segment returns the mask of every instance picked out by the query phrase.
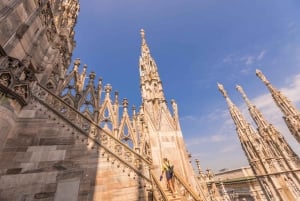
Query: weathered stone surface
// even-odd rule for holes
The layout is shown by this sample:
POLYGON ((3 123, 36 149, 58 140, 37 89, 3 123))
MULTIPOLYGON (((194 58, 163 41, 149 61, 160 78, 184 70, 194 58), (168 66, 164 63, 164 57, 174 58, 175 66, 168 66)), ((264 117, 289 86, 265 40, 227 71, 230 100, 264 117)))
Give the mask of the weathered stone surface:
POLYGON ((63 180, 59 182, 57 187, 57 191, 55 195, 55 201, 67 201, 65 200, 72 201, 77 201, 78 199, 77 200, 78 195, 79 187, 80 180, 78 179, 73 179, 71 180, 63 180))
POLYGON ((7 139, 7 141, 5 147, 13 147, 28 146, 35 145, 36 139, 36 133, 35 133, 28 135, 20 133, 17 138, 11 138, 7 139))
POLYGON ((31 118, 35 117, 36 113, 36 111, 34 110, 22 110, 18 115, 19 118, 31 118))
POLYGON ((38 200, 43 199, 44 200, 46 198, 50 198, 55 196, 55 192, 39 192, 41 193, 36 193, 34 196, 35 199, 40 199, 38 200))
POLYGON ((41 138, 39 144, 42 145, 70 145, 74 144, 75 140, 72 138, 41 138))
POLYGON ((1 176, 0 181, 0 189, 19 188, 22 186, 26 185, 39 184, 47 184, 56 182, 56 178, 57 172, 42 172, 40 173, 18 174, 16 175, 5 175, 1 176))
POLYGON ((17 174, 21 173, 22 169, 23 168, 13 168, 11 169, 7 169, 6 174, 17 174))

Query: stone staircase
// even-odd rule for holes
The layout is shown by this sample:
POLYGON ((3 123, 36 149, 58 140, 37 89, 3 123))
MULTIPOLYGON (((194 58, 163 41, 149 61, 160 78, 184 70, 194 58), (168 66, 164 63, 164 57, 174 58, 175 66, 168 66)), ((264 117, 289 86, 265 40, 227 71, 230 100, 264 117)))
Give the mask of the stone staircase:
POLYGON ((78 137, 90 147, 100 146, 105 149, 105 152, 100 154, 109 158, 113 158, 119 162, 125 165, 130 169, 145 179, 149 181, 149 167, 152 162, 145 158, 111 135, 101 128, 91 120, 83 115, 72 107, 63 101, 57 96, 53 94, 42 86, 37 84, 32 92, 34 96, 38 102, 45 106, 60 118, 62 118, 68 124, 72 125, 76 132, 82 135, 78 137))
POLYGON ((164 189, 165 194, 166 194, 169 201, 186 201, 181 197, 183 196, 181 196, 177 193, 172 194, 170 190, 166 189, 164 189))
POLYGON ((128 175, 135 175, 141 178, 144 184, 151 188, 152 185, 154 200, 165 201, 186 201, 193 200, 197 201, 200 200, 193 190, 188 187, 187 185, 178 174, 175 174, 175 181, 177 184, 178 190, 180 188, 183 194, 177 193, 173 195, 168 189, 164 189, 150 171, 151 162, 147 159, 124 144, 113 136, 101 129, 99 126, 66 103, 57 96, 39 84, 37 84, 32 91, 34 98, 44 106, 42 107, 48 107, 47 111, 52 111, 51 119, 54 116, 54 121, 58 123, 63 121, 71 126, 68 130, 73 130, 72 133, 77 133, 77 138, 91 148, 99 146, 102 148, 99 154, 108 161, 122 165, 124 169, 128 169, 129 171, 128 175), (56 119, 57 116, 60 119, 56 119))

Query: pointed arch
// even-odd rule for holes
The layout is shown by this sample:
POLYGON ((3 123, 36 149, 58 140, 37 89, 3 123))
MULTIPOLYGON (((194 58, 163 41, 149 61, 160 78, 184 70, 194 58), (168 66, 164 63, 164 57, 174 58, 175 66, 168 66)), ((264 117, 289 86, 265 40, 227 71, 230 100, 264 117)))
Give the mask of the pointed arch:
POLYGON ((52 79, 49 79, 46 85, 46 88, 52 92, 55 93, 57 86, 55 83, 52 79))
POLYGON ((120 140, 124 143, 128 145, 129 147, 133 149, 138 146, 137 145, 136 132, 136 131, 133 127, 128 114, 127 111, 124 111, 120 124, 118 131, 119 130, 117 137, 120 140))
POLYGON ((75 97, 77 92, 76 89, 76 82, 75 77, 70 77, 70 79, 68 80, 66 79, 63 85, 63 87, 61 91, 60 92, 60 96, 62 97, 68 94, 69 94, 74 97, 75 97))
POLYGON ((100 107, 98 117, 98 125, 102 128, 106 127, 106 128, 110 130, 111 134, 113 132, 116 127, 117 129, 117 118, 118 118, 110 99, 106 97, 103 103, 100 107))
POLYGON ((94 113, 97 108, 96 102, 97 103, 96 97, 97 97, 94 90, 93 86, 89 86, 83 93, 83 94, 78 104, 78 110, 81 112, 85 112, 89 113, 90 116, 94 116, 94 113))
POLYGON ((63 97, 62 98, 63 100, 71 106, 74 107, 74 101, 73 97, 69 94, 68 94, 63 97))

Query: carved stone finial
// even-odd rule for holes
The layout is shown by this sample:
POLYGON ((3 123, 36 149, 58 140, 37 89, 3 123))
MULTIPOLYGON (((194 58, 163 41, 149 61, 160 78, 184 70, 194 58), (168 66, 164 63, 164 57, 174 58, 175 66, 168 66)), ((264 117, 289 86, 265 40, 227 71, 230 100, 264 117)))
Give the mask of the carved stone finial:
POLYGON ((128 101, 125 97, 122 101, 122 104, 124 108, 127 108, 128 106, 128 101))
POLYGON ((240 85, 236 85, 236 89, 241 93, 245 93, 244 92, 241 86, 240 85))
POLYGON ((243 89, 240 85, 236 85, 236 87, 237 91, 241 93, 244 99, 245 97, 246 99, 246 95, 243 89))
POLYGON ((112 89, 112 86, 109 84, 107 84, 104 89, 105 89, 105 91, 106 93, 110 93, 112 89))
POLYGON ((171 99, 171 103, 173 110, 173 114, 174 116, 178 116, 178 109, 176 101, 173 99, 171 99))
POLYGON ((73 69, 74 71, 78 71, 78 68, 80 64, 80 59, 78 58, 77 57, 74 61, 74 65, 73 69))
POLYGON ((118 102, 119 92, 117 91, 116 90, 114 94, 115 96, 115 103, 118 104, 118 102))
POLYGON ((228 96, 227 93, 222 84, 218 83, 217 84, 218 88, 221 93, 222 93, 225 98, 229 97, 228 96))
POLYGON ((244 100, 248 103, 249 103, 249 101, 246 95, 246 94, 243 89, 240 85, 236 85, 236 90, 237 88, 238 92, 240 92, 244 100))
POLYGON ((256 74, 265 84, 269 84, 269 82, 262 72, 260 70, 256 69, 256 74))
POLYGON ((199 175, 202 175, 202 170, 200 164, 200 162, 197 158, 195 161, 197 166, 199 175))
POLYGON ((87 66, 88 65, 84 64, 83 69, 84 72, 86 72, 87 66))
POLYGON ((96 76, 95 72, 91 72, 89 75, 90 80, 94 80, 95 76, 96 76))
POLYGON ((134 104, 132 107, 132 112, 133 116, 136 116, 136 106, 134 104))
POLYGON ((101 88, 102 86, 102 78, 99 78, 98 83, 98 88, 101 88))
POLYGON ((210 180, 215 176, 212 170, 211 169, 207 169, 206 172, 206 174, 209 180, 210 180))
POLYGON ((144 29, 141 29, 140 32, 142 40, 143 43, 145 40, 145 33, 144 29))
POLYGON ((74 65, 80 65, 80 58, 76 58, 74 62, 74 65))

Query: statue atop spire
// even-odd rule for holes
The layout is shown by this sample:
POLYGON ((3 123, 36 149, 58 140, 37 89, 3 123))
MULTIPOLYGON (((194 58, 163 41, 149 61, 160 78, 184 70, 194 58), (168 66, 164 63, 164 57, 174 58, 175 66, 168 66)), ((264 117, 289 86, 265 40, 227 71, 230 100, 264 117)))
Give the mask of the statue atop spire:
POLYGON ((141 55, 144 56, 150 56, 150 50, 146 42, 145 36, 145 32, 144 29, 141 29, 140 32, 142 42, 141 47, 141 55))
POLYGON ((269 84, 270 84, 270 83, 264 75, 260 70, 256 69, 256 74, 266 85, 269 84))
POLYGON ((142 44, 145 44, 146 43, 145 38, 145 33, 144 29, 141 29, 140 31, 142 42, 142 44))
POLYGON ((226 90, 225 90, 223 85, 219 83, 217 83, 218 88, 220 92, 221 92, 227 103, 229 107, 232 107, 234 105, 228 95, 226 90))
POLYGON ((225 90, 223 85, 219 83, 217 83, 218 88, 220 92, 221 92, 225 99, 226 98, 228 97, 226 90, 225 90))
POLYGON ((238 90, 241 94, 243 98, 247 104, 248 106, 252 105, 246 95, 246 94, 243 89, 240 85, 236 85, 237 92, 238 90))

